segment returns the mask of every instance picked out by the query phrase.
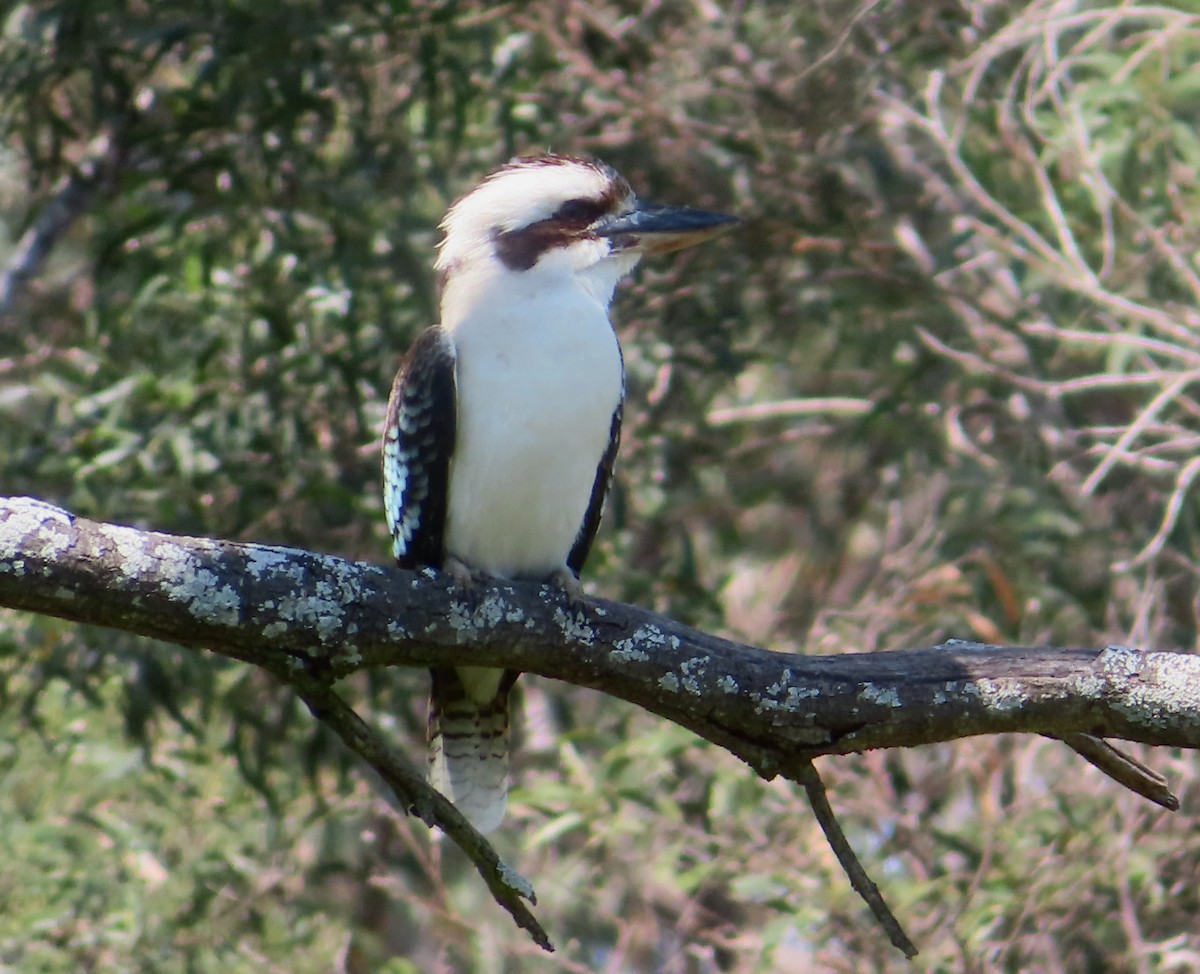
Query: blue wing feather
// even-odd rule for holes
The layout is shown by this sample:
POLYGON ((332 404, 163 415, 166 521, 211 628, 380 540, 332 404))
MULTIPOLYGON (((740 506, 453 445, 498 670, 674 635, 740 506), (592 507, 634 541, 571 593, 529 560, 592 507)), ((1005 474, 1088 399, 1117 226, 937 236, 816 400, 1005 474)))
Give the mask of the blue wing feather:
POLYGON ((456 353, 451 337, 440 327, 432 327, 420 335, 404 359, 394 381, 388 405, 383 442, 384 507, 398 566, 406 568, 441 567, 444 560, 444 529, 449 480, 449 466, 455 445, 457 422, 456 353))

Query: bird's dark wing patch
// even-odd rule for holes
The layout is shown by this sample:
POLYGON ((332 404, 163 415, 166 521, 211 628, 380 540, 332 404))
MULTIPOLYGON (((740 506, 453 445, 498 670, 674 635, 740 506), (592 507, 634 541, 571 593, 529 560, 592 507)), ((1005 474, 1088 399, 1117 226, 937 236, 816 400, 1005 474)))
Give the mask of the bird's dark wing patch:
POLYGON ((609 443, 599 463, 589 502, 581 527, 567 558, 567 566, 578 577, 589 554, 599 526, 610 486, 617 453, 619 448, 623 411, 623 399, 614 412, 611 423, 609 443))
POLYGON ((449 482, 450 461, 455 447, 457 422, 456 351, 449 334, 436 325, 420 335, 409 351, 399 369, 390 394, 383 440, 383 467, 385 511, 393 542, 393 553, 399 566, 410 569, 425 566, 441 568, 444 558, 444 532, 449 482))

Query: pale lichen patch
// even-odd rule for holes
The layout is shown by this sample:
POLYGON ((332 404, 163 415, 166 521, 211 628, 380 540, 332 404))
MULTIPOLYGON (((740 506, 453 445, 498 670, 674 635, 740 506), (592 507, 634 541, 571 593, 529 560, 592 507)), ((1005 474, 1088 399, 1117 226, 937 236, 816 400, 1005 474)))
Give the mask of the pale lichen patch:
POLYGON ((901 705, 899 694, 894 686, 881 686, 869 682, 862 685, 859 696, 863 699, 881 706, 895 708, 901 705))
POLYGON ((727 674, 724 674, 717 679, 716 683, 717 687, 727 694, 736 694, 739 689, 737 682, 727 674))
MULTIPOLYGON (((186 611, 195 618, 220 625, 236 625, 240 620, 242 603, 237 591, 230 585, 221 583, 219 575, 211 569, 201 567, 198 559, 175 546, 165 545, 157 557, 139 549, 141 559, 135 570, 147 570, 154 561, 164 579, 161 588, 168 597, 183 604, 186 611)), ((119 551, 132 548, 127 537, 114 538, 119 551)))
POLYGON ((1144 654, 1124 647, 1107 647, 1098 662, 1103 675, 1104 693, 1114 708, 1136 724, 1160 728, 1181 722, 1193 722, 1197 711, 1196 696, 1193 688, 1200 684, 1200 659, 1191 654, 1157 652, 1144 654))
POLYGON ((782 710, 780 703, 770 698, 765 698, 760 694, 755 692, 750 694, 750 698, 755 705, 755 713, 760 715, 765 712, 782 710))
POLYGON ((1194 654, 1159 652, 1146 656, 1144 672, 1153 675, 1153 694, 1159 705, 1160 713, 1165 717, 1169 716, 1174 719, 1185 719, 1190 715, 1193 720, 1197 710, 1195 688, 1200 685, 1200 662, 1194 654))
POLYGON ((1097 667, 1106 678, 1119 678, 1124 679, 1135 675, 1141 667, 1143 660, 1143 654, 1129 647, 1118 645, 1107 645, 1097 660, 1097 667))
POLYGON ((451 600, 450 613, 447 621, 458 637, 468 637, 474 631, 473 617, 470 608, 465 602, 457 600, 451 600))
MULTIPOLYGON (((681 663, 680 668, 683 675, 681 681, 682 685, 687 692, 695 696, 700 696, 702 692, 699 680, 704 674, 710 661, 709 656, 701 656, 692 658, 681 663)), ((670 642, 673 648, 678 648, 679 642, 677 638, 672 635, 670 642)))
POLYGON ((1098 700, 1103 697, 1107 680, 1094 672, 1090 671, 1073 678, 1069 682, 1069 690, 1072 695, 1091 700, 1098 700))
MULTIPOLYGON (((155 571, 159 560, 148 548, 144 540, 144 535, 136 530, 114 525, 103 525, 98 532, 110 542, 120 558, 119 570, 127 577, 134 578, 141 574, 155 571)), ((175 559, 178 562, 186 559, 186 554, 175 559)))
POLYGON ((582 614, 572 611, 568 612, 560 606, 555 608, 553 619, 565 638, 589 646, 594 644, 596 640, 596 633, 592 626, 588 624, 582 614))
MULTIPOLYGON (((621 660, 636 661, 648 661, 653 654, 640 647, 645 646, 652 650, 659 647, 666 646, 673 650, 678 650, 681 641, 674 635, 668 636, 658 627, 651 624, 642 624, 631 636, 616 641, 611 655, 621 660)), ((708 657, 697 657, 681 666, 685 675, 689 673, 689 664, 707 663, 708 657)))
POLYGON ((354 586, 338 573, 334 572, 330 577, 319 577, 313 586, 314 593, 312 597, 323 603, 337 604, 341 613, 341 607, 356 600, 357 592, 354 586))
POLYGON ((37 554, 46 561, 51 561, 55 559, 70 547, 70 538, 64 533, 55 533, 51 536, 43 536, 43 543, 37 554))
POLYGON ((1008 681, 995 681, 985 678, 977 678, 973 685, 981 700, 989 707, 994 710, 1006 712, 1020 709, 1026 703, 1027 697, 1017 686, 1008 681))
POLYGON ((650 659, 649 655, 632 644, 632 640, 626 639, 617 642, 608 655, 621 662, 645 662, 650 659))
POLYGON ((304 571, 301 565, 293 563, 288 552, 284 549, 252 545, 247 547, 247 570, 255 579, 261 579, 266 575, 285 570, 288 577, 299 582, 304 571))
POLYGON ((161 591, 171 599, 181 603, 193 617, 221 625, 236 625, 241 618, 242 603, 237 591, 230 585, 221 583, 220 575, 204 566, 193 550, 216 550, 216 545, 204 539, 189 539, 187 548, 176 542, 150 537, 135 529, 118 525, 101 525, 97 532, 117 556, 116 569, 127 578, 162 578, 161 591))
POLYGON ((679 679, 672 673, 667 673, 660 677, 658 682, 661 687, 666 690, 673 693, 678 692, 679 688, 679 679))
MULTIPOLYGON (((500 594, 491 593, 476 601, 452 600, 448 621, 460 641, 469 641, 478 630, 496 627, 512 615, 509 604, 500 594)), ((426 631, 430 631, 437 626, 431 625, 426 631)))
POLYGON ((790 668, 784 668, 781 675, 780 679, 766 688, 768 693, 774 696, 778 695, 790 684, 792 677, 790 668))
POLYGON ((819 690, 813 687, 804 687, 790 686, 787 691, 786 697, 784 703, 784 708, 794 713, 799 710, 801 702, 806 699, 810 699, 819 696, 819 690))
POLYGON ((359 600, 370 588, 362 584, 362 577, 356 564, 338 558, 322 556, 319 560, 320 567, 332 577, 341 601, 345 603, 351 603, 359 600))
POLYGON ((667 643, 667 638, 659 627, 649 624, 643 624, 625 641, 631 645, 638 643, 648 644, 652 646, 661 646, 667 643))
POLYGON ((482 628, 494 627, 504 620, 507 609, 507 604, 502 597, 494 594, 489 594, 479 602, 475 611, 473 621, 476 626, 482 628))
MULTIPOLYGON (((38 554, 42 559, 51 560, 70 547, 71 515, 60 508, 31 498, 11 498, 6 501, 6 516, 0 523, 0 562, 6 561, 11 562, 19 552, 31 550, 30 539, 41 538, 42 545, 38 554)), ((0 570, 6 570, 1 563, 0 570)))
POLYGON ((535 894, 532 884, 520 874, 501 861, 498 865, 498 874, 501 880, 505 885, 514 890, 522 897, 535 903, 535 894))
POLYGON ((297 597, 287 597, 280 600, 279 613, 282 618, 299 625, 315 628, 320 642, 325 643, 340 637, 344 624, 344 606, 335 600, 314 595, 308 595, 297 597))
POLYGON ((777 681, 768 686, 766 695, 752 693, 749 698, 756 704, 756 713, 771 712, 785 712, 793 714, 804 713, 803 701, 819 696, 820 692, 816 687, 792 685, 793 676, 790 669, 785 667, 777 681))

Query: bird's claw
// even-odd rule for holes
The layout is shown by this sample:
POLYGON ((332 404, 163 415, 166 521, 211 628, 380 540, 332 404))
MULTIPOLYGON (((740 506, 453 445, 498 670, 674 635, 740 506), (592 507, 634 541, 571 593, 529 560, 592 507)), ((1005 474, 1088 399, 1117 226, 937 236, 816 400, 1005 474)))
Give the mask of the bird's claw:
POLYGON ((581 615, 585 615, 588 602, 587 596, 579 579, 569 567, 563 565, 550 574, 547 579, 548 584, 562 592, 566 599, 570 608, 581 615))
POLYGON ((450 576, 454 584, 467 599, 474 601, 480 590, 489 580, 487 573, 473 569, 464 562, 453 556, 449 556, 444 560, 443 571, 450 576))

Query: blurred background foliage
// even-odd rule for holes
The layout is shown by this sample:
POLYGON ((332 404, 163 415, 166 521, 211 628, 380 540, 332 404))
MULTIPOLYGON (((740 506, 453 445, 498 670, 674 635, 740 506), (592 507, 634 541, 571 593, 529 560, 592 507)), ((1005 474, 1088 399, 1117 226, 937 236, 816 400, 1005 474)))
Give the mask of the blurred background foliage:
MULTIPOLYGON (((376 441, 397 357, 437 314, 431 268, 439 218, 455 196, 513 153, 552 149, 602 156, 647 197, 732 211, 748 218, 739 234, 641 269, 616 302, 630 377, 627 435, 607 519, 587 577, 594 589, 735 637, 794 652, 866 652, 956 638, 1067 645, 1130 642, 1189 651, 1197 645, 1200 325, 1200 23, 1198 5, 940 0, 921 4, 582 0, 495 4, 344 0, 46 0, 3 5, 0 70, 0 486, 93 517, 177 532, 296 545, 385 562, 376 441)), ((793 789, 760 782, 729 756, 612 699, 527 678, 512 812, 498 846, 535 884, 558 954, 542 955, 493 904, 463 859, 412 824, 289 696, 248 668, 109 632, 8 613, 0 616, 0 971, 609 971, 717 972, 908 969, 866 916, 793 789)), ((1121 792, 1051 741, 993 738, 822 763, 853 842, 923 949, 918 968, 939 971, 1200 971, 1200 795, 1193 755, 1153 752, 1184 802, 1174 817, 1121 792)), ((359 707, 422 759, 423 676, 381 672, 345 688, 359 707)))

